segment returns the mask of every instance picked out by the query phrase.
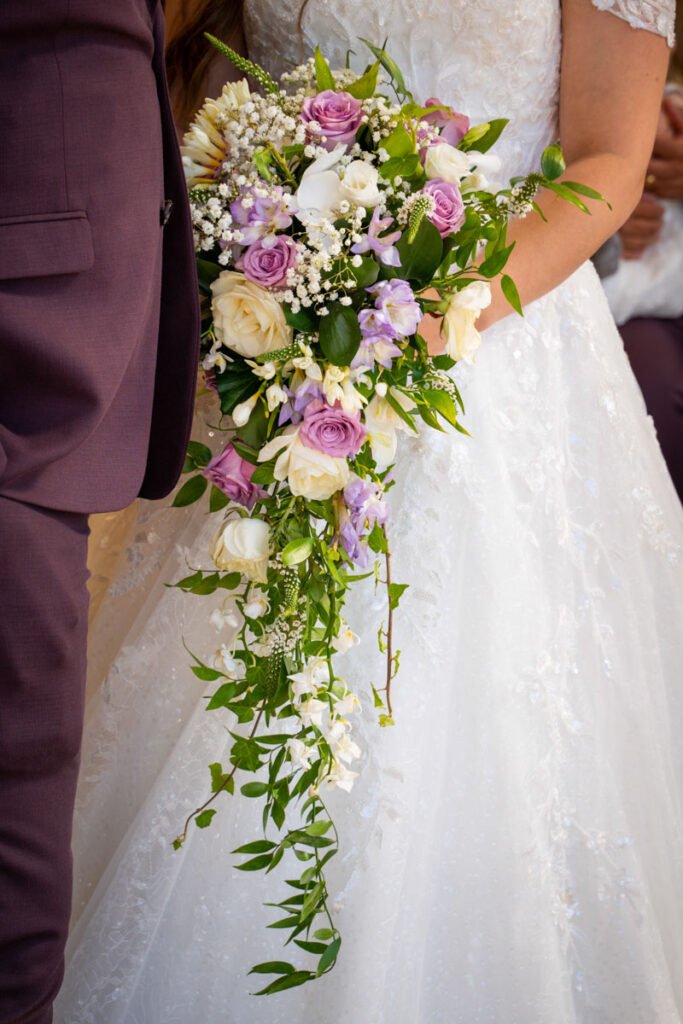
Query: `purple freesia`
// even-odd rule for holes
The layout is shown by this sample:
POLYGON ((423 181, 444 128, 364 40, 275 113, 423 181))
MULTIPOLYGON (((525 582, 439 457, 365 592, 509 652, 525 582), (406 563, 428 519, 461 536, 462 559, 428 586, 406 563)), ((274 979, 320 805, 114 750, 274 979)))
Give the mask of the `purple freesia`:
POLYGON ((258 196, 253 189, 247 190, 241 198, 230 203, 230 211, 234 224, 242 233, 241 245, 251 245, 260 239, 277 231, 284 231, 292 225, 292 218, 287 205, 287 199, 282 189, 278 186, 272 188, 268 196, 258 196), (246 204, 245 197, 249 200, 246 204))
POLYGON ((303 103, 301 118, 309 127, 310 134, 326 148, 332 150, 340 143, 351 144, 361 123, 363 114, 361 102, 345 91, 324 90, 315 96, 306 98, 303 103), (326 139, 322 143, 321 135, 326 139))
POLYGON ((462 224, 465 218, 464 204, 459 189, 455 185, 438 178, 434 178, 427 183, 422 190, 423 194, 430 196, 434 202, 434 210, 426 215, 428 220, 436 227, 443 238, 457 231, 462 224))
POLYGON ((355 254, 362 254, 372 251, 383 265, 396 267, 400 265, 400 256, 394 244, 401 238, 401 232, 398 230, 380 237, 380 232, 385 231, 394 223, 393 218, 389 215, 382 218, 377 206, 373 212, 367 233, 362 236, 361 241, 352 246, 351 251, 355 254))
POLYGON ((446 106, 438 99, 433 97, 426 100, 425 107, 441 106, 446 108, 434 111, 424 116, 423 120, 436 126, 441 130, 441 139, 453 146, 457 146, 470 128, 470 121, 468 117, 452 108, 446 106))
POLYGON ((322 399, 323 393, 321 386, 310 378, 306 377, 297 388, 292 389, 285 384, 284 389, 288 395, 288 401, 281 406, 278 422, 279 426, 289 421, 296 425, 302 420, 305 409, 311 402, 322 399))
POLYGON ((286 286, 288 269, 296 267, 298 260, 298 252, 296 242, 288 236, 280 235, 269 235, 255 242, 244 251, 236 267, 242 270, 248 279, 266 288, 281 288, 286 286))
POLYGON ((251 510, 259 498, 267 497, 267 492, 257 485, 253 484, 251 479, 256 468, 241 457, 235 449, 232 443, 228 443, 222 452, 213 457, 202 473, 210 482, 224 493, 233 501, 251 510))
POLYGON ((375 308, 380 310, 399 338, 414 334, 422 318, 422 311, 408 282, 397 278, 392 280, 381 281, 366 290, 375 296, 375 308))
POLYGON ((393 358, 399 357, 402 353, 400 348, 395 344, 396 332, 384 313, 376 309, 364 309, 358 315, 362 335, 360 347, 351 364, 352 368, 366 368, 371 369, 376 362, 386 368, 391 368, 393 358))
POLYGON ((330 406, 322 401, 315 401, 307 405, 304 414, 303 422, 299 430, 299 438, 307 446, 336 458, 347 458, 357 454, 365 440, 366 432, 358 416, 347 413, 337 404, 330 406))
POLYGON ((366 568, 371 558, 367 543, 367 536, 376 524, 385 525, 389 515, 389 507, 384 501, 381 485, 368 481, 356 476, 345 487, 343 493, 343 504, 340 511, 338 536, 344 549, 351 560, 362 568, 366 568))

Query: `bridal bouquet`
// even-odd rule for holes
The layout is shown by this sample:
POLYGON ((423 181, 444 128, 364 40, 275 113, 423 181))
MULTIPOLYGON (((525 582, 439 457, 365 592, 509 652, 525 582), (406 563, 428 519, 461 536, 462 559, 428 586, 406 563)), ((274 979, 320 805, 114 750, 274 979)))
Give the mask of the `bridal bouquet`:
MULTIPOLYGON (((210 554, 216 569, 195 571, 174 585, 194 595, 227 595, 210 617, 226 638, 209 664, 195 657, 194 675, 217 686, 207 709, 224 709, 236 723, 228 763, 210 765, 212 794, 189 818, 175 846, 181 846, 190 824, 209 826, 219 794, 233 793, 239 775, 243 797, 262 801, 263 836, 239 848, 241 870, 271 872, 288 853, 300 863, 271 926, 288 932, 288 941, 316 960, 309 968, 278 961, 256 965, 252 971, 276 976, 259 994, 273 993, 310 981, 332 969, 342 943, 328 903, 325 868, 338 849, 338 834, 324 802, 329 789, 351 790, 360 750, 353 737, 353 718, 360 705, 353 684, 342 675, 337 660, 358 641, 344 620, 344 603, 355 582, 370 576, 387 591, 386 625, 378 639, 385 658, 384 678, 371 686, 380 726, 393 725, 391 687, 398 665, 392 620, 406 585, 391 578, 389 489, 399 434, 413 435, 422 427, 460 430, 461 397, 449 371, 458 360, 472 361, 479 342, 476 319, 490 301, 490 280, 502 274, 512 248, 505 238, 509 219, 532 209, 538 188, 549 188, 585 209, 578 194, 598 196, 581 185, 556 181, 564 167, 558 146, 545 151, 539 172, 502 188, 493 182, 500 162, 488 152, 506 125, 504 119, 471 127, 467 117, 437 99, 414 102, 394 61, 384 50, 366 43, 374 59, 362 74, 331 68, 321 52, 276 82, 265 71, 214 39, 210 40, 261 89, 253 93, 246 80, 226 85, 218 99, 206 101, 185 138, 183 150, 193 215, 204 309, 202 367, 228 423, 229 440, 218 454, 192 442, 185 469, 190 475, 174 502, 186 506, 209 492, 210 511, 221 515, 210 554), (426 312, 442 317, 443 354, 433 358, 418 330, 426 312)), ((502 290, 514 309, 522 312, 514 282, 503 274, 502 290)))

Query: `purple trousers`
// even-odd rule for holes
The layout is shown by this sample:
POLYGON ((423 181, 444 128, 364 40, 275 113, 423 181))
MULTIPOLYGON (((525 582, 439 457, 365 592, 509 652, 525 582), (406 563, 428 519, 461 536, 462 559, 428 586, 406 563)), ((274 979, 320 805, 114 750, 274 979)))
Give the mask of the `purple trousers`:
POLYGON ((0 1024, 51 1024, 52 1003, 60 987, 71 900, 71 824, 78 769, 83 713, 87 619, 86 565, 88 524, 86 513, 55 511, 0 497, 0 592, 3 596, 0 628, 0 1024))
POLYGON ((683 502, 683 317, 676 319, 635 318, 620 328, 626 351, 644 397, 648 411, 654 420, 661 448, 674 484, 680 497, 683 502))

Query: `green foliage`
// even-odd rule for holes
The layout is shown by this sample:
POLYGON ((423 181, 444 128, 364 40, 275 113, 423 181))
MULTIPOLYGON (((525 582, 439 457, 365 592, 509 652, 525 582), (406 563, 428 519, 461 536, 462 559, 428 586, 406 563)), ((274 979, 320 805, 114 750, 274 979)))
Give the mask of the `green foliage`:
POLYGON ((349 366, 360 345, 361 333, 357 315, 352 307, 344 306, 339 303, 332 303, 329 308, 329 314, 321 319, 319 338, 320 347, 325 357, 333 364, 337 366, 349 366))

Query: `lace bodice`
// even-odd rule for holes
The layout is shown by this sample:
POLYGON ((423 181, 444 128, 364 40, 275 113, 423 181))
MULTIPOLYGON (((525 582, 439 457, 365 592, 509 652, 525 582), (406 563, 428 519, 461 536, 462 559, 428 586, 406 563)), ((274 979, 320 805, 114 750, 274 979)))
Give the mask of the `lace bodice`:
MULTIPOLYGON (((426 0, 309 0, 302 12, 302 0, 246 0, 246 24, 250 55, 276 73, 309 56, 315 44, 320 42, 334 66, 343 66, 349 48, 353 49, 352 64, 364 65, 367 56, 359 36, 381 44, 387 38, 387 48, 400 65, 417 100, 437 96, 465 111, 475 123, 493 117, 509 116, 511 124, 496 148, 509 174, 522 174, 536 166, 542 148, 556 137, 561 33, 560 0, 437 0, 428 4, 426 0)), ((675 0, 593 0, 595 6, 625 20, 636 28, 644 28, 673 40, 675 0)))

